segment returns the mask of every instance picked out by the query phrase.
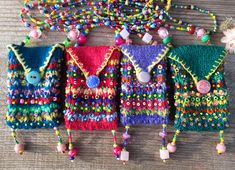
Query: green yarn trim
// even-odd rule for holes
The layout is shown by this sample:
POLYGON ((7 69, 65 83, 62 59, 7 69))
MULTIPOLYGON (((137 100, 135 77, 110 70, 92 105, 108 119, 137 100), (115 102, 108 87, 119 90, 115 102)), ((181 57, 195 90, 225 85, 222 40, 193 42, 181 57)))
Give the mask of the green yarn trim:
POLYGON ((204 45, 185 45, 187 46, 182 46, 178 48, 173 49, 168 55, 168 59, 169 58, 181 64, 184 69, 190 74, 196 84, 199 80, 203 80, 204 79, 209 80, 211 76, 223 62, 225 57, 227 54, 227 52, 224 47, 216 46, 210 45, 212 46, 204 45))

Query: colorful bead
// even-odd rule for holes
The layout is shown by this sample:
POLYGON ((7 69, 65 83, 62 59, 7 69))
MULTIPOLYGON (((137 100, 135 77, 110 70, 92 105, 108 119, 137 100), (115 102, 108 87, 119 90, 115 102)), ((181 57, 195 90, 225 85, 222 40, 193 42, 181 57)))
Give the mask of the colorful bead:
POLYGON ((163 44, 167 45, 168 44, 172 41, 172 38, 171 37, 167 37, 163 39, 163 44))
POLYGON ((129 161, 129 152, 125 150, 122 150, 120 156, 120 160, 125 162, 129 161))
POLYGON ((216 149, 218 153, 218 154, 222 154, 226 152, 226 148, 225 144, 221 143, 219 143, 218 145, 217 143, 216 149))
POLYGON ((165 149, 160 149, 160 157, 162 160, 166 160, 170 158, 169 153, 169 151, 165 149))
POLYGON ((64 144, 58 144, 57 149, 57 151, 61 153, 65 153, 67 149, 67 146, 64 144))
POLYGON ((201 38, 201 42, 206 43, 208 43, 209 42, 211 38, 210 35, 205 35, 201 38))
POLYGON ((123 133, 123 138, 125 139, 129 139, 131 136, 129 134, 125 133, 123 133))
POLYGON ((30 31, 29 36, 30 37, 35 39, 39 39, 40 38, 42 34, 41 30, 35 29, 34 29, 30 31))
POLYGON ((200 39, 206 34, 206 30, 201 28, 202 29, 198 29, 196 32, 196 35, 198 39, 200 39))
POLYGON ((123 29, 120 33, 121 37, 126 40, 127 39, 129 38, 130 33, 125 29, 123 29))
POLYGON ((71 30, 68 34, 68 38, 72 41, 76 41, 79 35, 79 33, 77 31, 73 30, 71 30))
POLYGON ((163 39, 167 38, 169 35, 169 33, 167 29, 163 27, 161 27, 160 29, 159 27, 158 33, 160 38, 163 39))
POLYGON ((113 154, 116 156, 120 156, 122 149, 120 146, 117 146, 113 148, 113 154))
POLYGON ((142 41, 143 41, 148 44, 152 42, 152 40, 153 36, 151 34, 147 33, 145 33, 142 39, 142 41))
POLYGON ((23 144, 15 144, 15 145, 14 149, 16 153, 22 155, 24 153, 25 145, 23 144))
POLYGON ((175 144, 172 142, 173 143, 168 143, 167 148, 167 149, 169 152, 170 153, 175 153, 177 148, 175 144))
POLYGON ((87 42, 87 37, 83 35, 80 35, 78 38, 78 42, 83 45, 84 44, 87 42))
POLYGON ((196 27, 194 26, 190 26, 188 31, 190 35, 191 34, 194 34, 196 30, 196 27))
POLYGON ((74 160, 77 155, 78 157, 78 149, 76 148, 72 148, 68 153, 69 156, 71 161, 73 161, 74 160))
POLYGON ((125 40, 121 38, 116 38, 115 41, 115 45, 119 46, 125 43, 125 40))

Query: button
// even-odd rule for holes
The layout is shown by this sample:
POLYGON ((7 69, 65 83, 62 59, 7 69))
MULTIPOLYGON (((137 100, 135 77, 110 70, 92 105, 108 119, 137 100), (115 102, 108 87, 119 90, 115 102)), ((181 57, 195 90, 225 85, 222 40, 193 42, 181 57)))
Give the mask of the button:
POLYGON ((86 83, 89 88, 97 88, 99 86, 100 82, 100 80, 98 76, 92 75, 93 76, 89 76, 86 80, 86 83))
POLYGON ((149 82, 151 77, 150 78, 150 74, 148 72, 142 71, 141 72, 137 74, 137 78, 140 83, 145 84, 149 82))
POLYGON ((41 78, 40 73, 36 71, 32 71, 28 73, 26 77, 26 79, 28 82, 29 83, 35 85, 36 85, 40 82, 41 78))
POLYGON ((205 80, 200 80, 197 84, 196 86, 199 93, 200 91, 201 94, 205 94, 209 92, 211 88, 211 85, 209 81, 205 80))

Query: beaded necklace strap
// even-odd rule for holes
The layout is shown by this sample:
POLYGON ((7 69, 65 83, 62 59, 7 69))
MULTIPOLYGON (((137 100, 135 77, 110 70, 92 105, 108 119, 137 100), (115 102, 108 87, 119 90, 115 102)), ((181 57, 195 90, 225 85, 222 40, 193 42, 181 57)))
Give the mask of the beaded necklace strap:
MULTIPOLYGON (((83 29, 84 27, 89 28, 93 28, 98 26, 102 26, 104 25, 109 26, 114 29, 120 30, 120 29, 123 25, 123 20, 118 23, 114 22, 115 24, 114 25, 110 24, 110 19, 111 17, 111 21, 112 19, 111 15, 110 18, 100 18, 94 16, 100 16, 96 14, 102 13, 101 8, 103 5, 103 3, 94 3, 90 2, 88 3, 84 1, 79 2, 72 2, 68 3, 66 2, 59 5, 57 4, 53 5, 48 3, 44 3, 47 1, 43 1, 40 3, 26 4, 30 1, 26 1, 25 4, 26 8, 22 10, 21 16, 21 20, 24 22, 26 27, 33 28, 34 33, 29 35, 41 35, 41 31, 44 30, 54 30, 67 32, 73 29, 74 29, 76 23, 76 29, 83 29), (92 6, 86 9, 78 10, 77 12, 72 14, 67 12, 63 12, 58 14, 55 12, 59 11, 60 7, 68 7, 71 9, 80 6, 86 6, 84 5, 88 5, 92 6), (48 19, 43 21, 40 21, 34 18, 30 15, 29 10, 34 8, 37 7, 44 16, 48 17, 48 19), (23 13, 26 13, 29 18, 35 25, 36 26, 32 26, 32 24, 26 22, 26 19, 23 18, 23 13), (91 17, 91 11, 94 11, 94 15, 92 15, 92 19, 86 19, 91 17), (52 11, 49 13, 48 7, 52 11), (57 23, 61 24, 60 26, 56 25, 57 23), (69 16, 71 18, 65 18, 69 16), (37 29, 37 31, 34 30, 37 29)), ((136 27, 139 28, 134 32, 144 32, 142 28, 142 31, 140 26, 136 27)), ((150 25, 147 19, 145 23, 141 23, 141 22, 138 24, 145 25, 150 25)), ((25 42, 29 42, 31 36, 27 36, 25 42)), ((63 43, 68 44, 69 44, 69 40, 68 39, 63 43)), ((87 31, 87 29, 86 28, 83 34, 86 35, 87 31)), ((152 19, 152 21, 156 21, 156 19, 152 19)), ((163 23, 161 22, 160 21, 159 25, 163 23)), ((144 28, 144 30, 147 26, 142 27, 144 28)), ((140 6, 139 4, 139 8, 143 8, 140 6)), ((142 12, 141 11, 141 15, 138 16, 142 16, 142 12)), ((33 36, 37 38, 39 37, 37 36, 33 36)), ((133 11, 128 11, 131 12, 133 11)), ((127 23, 130 21, 126 22, 127 23)))
POLYGON ((195 35, 199 39, 201 39, 201 42, 205 43, 210 44, 210 35, 214 33, 216 33, 218 26, 217 22, 217 18, 215 14, 210 11, 206 9, 201 8, 194 5, 183 5, 173 4, 172 8, 179 9, 194 10, 200 12, 200 13, 204 13, 208 15, 212 18, 213 22, 213 25, 211 29, 209 30, 207 30, 201 27, 198 27, 183 21, 182 20, 173 18, 169 13, 165 11, 165 13, 167 17, 167 19, 174 23, 174 24, 166 24, 164 25, 165 27, 170 29, 182 31, 187 32, 190 34, 195 35), (175 23, 177 25, 174 25, 175 23))
MULTIPOLYGON (((191 34, 196 34, 199 39, 200 37, 202 42, 209 43, 210 41, 210 34, 216 32, 217 24, 215 15, 209 11, 193 5, 178 5, 174 4, 173 7, 176 8, 195 10, 208 14, 214 19, 214 25, 212 30, 206 30, 183 21, 172 17, 167 11, 159 7, 159 6, 156 2, 150 1, 145 2, 145 0, 139 1, 134 0, 129 2, 123 0, 117 1, 113 1, 89 2, 82 0, 78 2, 72 1, 46 1, 46 0, 35 3, 29 4, 29 0, 25 1, 25 6, 20 15, 22 22, 24 22, 26 27, 33 29, 25 40, 26 44, 30 42, 31 37, 38 39, 42 35, 41 31, 50 30, 64 32, 73 32, 68 34, 68 38, 63 42, 67 46, 71 44, 71 40, 74 42, 80 33, 82 42, 79 40, 78 44, 82 44, 86 38, 84 38, 92 28, 103 26, 108 26, 116 31, 115 40, 116 44, 118 45, 124 42, 125 37, 123 41, 119 38, 123 37, 119 34, 125 32, 131 34, 136 34, 141 38, 143 38, 145 33, 151 30, 157 30, 163 25, 167 28, 188 32, 191 34), (29 11, 37 7, 41 13, 48 18, 43 21, 38 20, 31 15, 29 11), (23 15, 27 15, 32 24, 26 21, 23 15), (76 10, 76 8, 80 8, 83 6, 87 6, 89 7, 76 10), (174 24, 170 24, 166 23, 167 19, 174 24), (75 8, 76 12, 73 12, 75 8)), ((171 1, 162 1, 168 4, 168 9, 171 5, 171 1)), ((165 43, 171 40, 170 38, 165 39, 165 43)))

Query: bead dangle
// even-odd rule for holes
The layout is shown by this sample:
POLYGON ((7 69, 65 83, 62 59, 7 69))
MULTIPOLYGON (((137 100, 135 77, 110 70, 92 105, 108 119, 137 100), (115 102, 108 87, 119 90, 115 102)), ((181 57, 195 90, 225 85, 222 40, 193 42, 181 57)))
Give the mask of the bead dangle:
POLYGON ((69 138, 69 152, 68 153, 70 161, 73 162, 75 158, 78 154, 78 149, 73 147, 72 140, 72 136, 71 129, 67 129, 67 131, 69 138))
POLYGON ((170 29, 182 31, 187 32, 192 35, 194 35, 198 38, 196 39, 200 39, 202 43, 210 44, 211 43, 211 39, 210 35, 214 33, 216 33, 218 27, 216 15, 208 10, 201 8, 198 7, 194 5, 183 5, 173 4, 172 7, 176 9, 180 9, 193 10, 197 11, 201 13, 204 13, 208 15, 212 18, 213 22, 213 26, 212 26, 211 30, 207 30, 203 28, 199 27, 197 27, 181 20, 176 19, 171 16, 167 11, 164 11, 167 16, 167 19, 170 21, 177 25, 167 24, 169 23, 167 23, 163 26, 170 29), (177 26, 178 25, 180 26, 177 26))
POLYGON ((160 158, 164 161, 162 162, 166 162, 166 160, 170 158, 169 155, 169 151, 167 150, 166 143, 167 133, 166 129, 167 125, 166 124, 162 124, 162 132, 158 133, 160 134, 158 135, 162 137, 162 146, 160 150, 160 158))
POLYGON ((116 132, 115 130, 110 131, 112 132, 113 138, 113 153, 116 159, 119 160, 120 160, 120 157, 122 149, 121 147, 117 145, 117 141, 116 132))
POLYGON ((55 133, 56 134, 58 139, 57 150, 59 153, 65 153, 67 149, 66 145, 64 143, 63 145, 61 134, 58 128, 59 127, 54 127, 55 133))
POLYGON ((218 154, 222 154, 226 152, 226 147, 224 143, 224 132, 225 131, 221 130, 220 129, 219 136, 220 143, 217 144, 216 149, 218 154))
MULTIPOLYGON (((40 1, 36 3, 28 3, 31 1, 25 1, 25 6, 20 15, 22 22, 24 22, 26 27, 34 29, 30 35, 26 37, 25 42, 30 43, 30 38, 34 37, 36 38, 40 37, 42 31, 49 30, 64 32, 68 32, 68 36, 64 42, 65 46, 69 46, 78 39, 78 43, 74 45, 80 45, 85 44, 88 30, 92 28, 103 26, 107 26, 117 31, 117 35, 115 37, 115 44, 118 45, 125 42, 119 34, 125 27, 130 34, 145 33, 151 30, 157 30, 162 26, 172 29, 189 32, 191 34, 196 34, 198 38, 200 38, 202 42, 209 43, 210 37, 209 35, 215 31, 217 26, 215 15, 209 11, 192 5, 180 5, 174 4, 173 7, 176 8, 195 10, 208 14, 214 19, 215 27, 214 31, 208 31, 202 28, 196 27, 181 20, 174 19, 167 11, 169 10, 172 5, 172 0, 164 1, 160 1, 166 4, 165 8, 160 7, 157 2, 149 1, 147 2, 143 0, 141 1, 113 1, 89 2, 83 0, 79 1, 56 1, 52 3, 51 1, 40 1), (47 19, 43 21, 38 20, 31 15, 29 11, 35 8, 38 8, 41 14, 43 14, 47 19), (176 24, 181 26, 175 26, 165 23, 167 19, 176 24), (28 23, 24 17, 24 13, 27 16, 34 25, 28 23), (75 12, 71 12, 76 8, 80 8, 75 12), (89 6, 86 8, 82 8, 80 7, 89 6), (128 4, 128 8, 126 8, 126 4, 128 4)), ((168 37, 162 40, 166 44, 172 39, 168 37)))
POLYGON ((12 133, 11 131, 11 135, 14 139, 15 145, 14 149, 17 154, 22 155, 23 155, 25 149, 25 145, 20 143, 17 139, 16 134, 16 133, 15 129, 11 129, 12 133))
POLYGON ((167 148, 167 149, 169 152, 170 153, 175 153, 177 148, 176 145, 177 137, 179 136, 180 132, 180 130, 176 130, 176 131, 173 138, 171 143, 168 143, 167 148))
POLYGON ((125 126, 125 132, 123 134, 123 148, 121 152, 121 155, 120 160, 123 161, 123 164, 127 164, 125 163, 129 161, 129 152, 127 151, 127 147, 129 143, 129 142, 131 135, 130 137, 129 131, 130 127, 129 126, 125 126))

